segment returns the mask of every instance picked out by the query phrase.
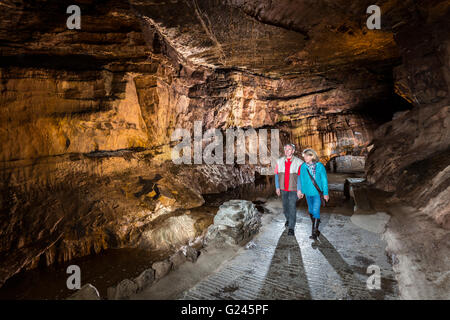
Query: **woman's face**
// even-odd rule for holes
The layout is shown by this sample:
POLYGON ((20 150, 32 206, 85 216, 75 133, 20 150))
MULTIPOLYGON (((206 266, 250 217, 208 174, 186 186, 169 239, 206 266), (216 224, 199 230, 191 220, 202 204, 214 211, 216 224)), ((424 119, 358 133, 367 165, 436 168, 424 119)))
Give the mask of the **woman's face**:
POLYGON ((303 156, 305 160, 305 162, 309 163, 312 162, 313 156, 309 154, 303 154, 303 156))

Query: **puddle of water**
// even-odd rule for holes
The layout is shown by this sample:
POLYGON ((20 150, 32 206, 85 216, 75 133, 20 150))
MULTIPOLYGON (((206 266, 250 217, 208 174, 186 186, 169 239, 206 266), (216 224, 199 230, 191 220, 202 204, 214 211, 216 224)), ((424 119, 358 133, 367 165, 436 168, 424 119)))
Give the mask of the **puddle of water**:
POLYGON ((44 267, 22 272, 7 280, 3 287, 0 290, 0 299, 22 300, 49 299, 64 299, 74 293, 74 290, 69 290, 66 285, 67 278, 71 275, 66 273, 68 265, 79 265, 81 272, 81 286, 89 282, 97 288, 102 298, 106 298, 107 288, 115 285, 123 279, 137 276, 146 269, 151 267, 151 264, 155 261, 161 260, 168 256, 170 252, 152 252, 140 249, 127 248, 125 249, 109 249, 98 254, 75 259, 66 263, 44 267))

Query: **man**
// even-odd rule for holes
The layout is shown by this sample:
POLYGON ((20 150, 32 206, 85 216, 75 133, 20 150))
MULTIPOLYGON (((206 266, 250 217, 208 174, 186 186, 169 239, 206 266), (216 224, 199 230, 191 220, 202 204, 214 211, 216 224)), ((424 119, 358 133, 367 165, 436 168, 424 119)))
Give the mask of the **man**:
POLYGON ((284 147, 285 156, 278 159, 276 163, 275 172, 275 178, 276 192, 278 196, 282 196, 283 211, 286 218, 285 226, 289 228, 288 235, 294 235, 294 230, 296 222, 296 200, 304 196, 301 192, 299 179, 300 169, 303 160, 293 155, 295 151, 295 144, 286 144, 284 147))

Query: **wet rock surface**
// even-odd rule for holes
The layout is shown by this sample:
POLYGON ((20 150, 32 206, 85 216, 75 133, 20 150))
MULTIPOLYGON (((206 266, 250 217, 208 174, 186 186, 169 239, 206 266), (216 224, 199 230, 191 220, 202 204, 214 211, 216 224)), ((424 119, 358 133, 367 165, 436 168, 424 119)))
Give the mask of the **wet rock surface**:
MULTIPOLYGON (((36 164, 31 173, 31 177, 13 188, 10 184, 3 184, 3 203, 9 213, 2 216, 1 224, 4 227, 0 233, 4 240, 0 254, 3 265, 0 272, 3 281, 23 269, 31 269, 40 264, 49 265, 63 262, 111 248, 122 248, 138 246, 152 250, 168 249, 182 245, 200 235, 212 221, 213 216, 207 213, 197 212, 190 214, 189 208, 200 206, 205 202, 201 194, 203 182, 208 171, 188 165, 181 175, 170 172, 170 166, 155 168, 150 166, 142 159, 143 155, 138 153, 127 160, 121 156, 97 160, 87 159, 83 156, 74 167, 69 159, 59 164, 60 168, 50 176, 54 179, 36 186, 34 176, 45 178, 47 164, 36 164), (101 164, 101 174, 94 175, 96 164, 101 164), (22 227, 30 228, 27 234, 17 233, 22 227), (30 223, 23 225, 29 219, 30 223)), ((221 191, 238 183, 239 179, 249 182, 251 177, 244 174, 235 176, 236 169, 228 171, 224 169, 221 177, 228 175, 229 180, 222 180, 215 190, 213 184, 208 184, 209 191, 221 191)), ((9 172, 13 175, 21 168, 11 168, 9 172)))

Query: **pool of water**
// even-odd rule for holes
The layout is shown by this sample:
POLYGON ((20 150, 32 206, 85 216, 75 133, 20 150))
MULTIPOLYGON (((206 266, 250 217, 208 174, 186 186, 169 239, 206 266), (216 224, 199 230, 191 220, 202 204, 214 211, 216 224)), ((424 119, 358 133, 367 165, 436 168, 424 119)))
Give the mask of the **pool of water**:
POLYGON ((81 272, 81 285, 90 283, 98 289, 101 297, 106 298, 107 288, 115 285, 123 279, 137 276, 146 269, 151 267, 152 262, 164 259, 171 252, 152 252, 140 249, 127 248, 125 249, 112 249, 106 250, 97 254, 74 259, 71 261, 61 264, 57 264, 47 267, 40 267, 32 270, 24 271, 7 280, 0 290, 0 299, 28 300, 43 299, 64 299, 74 293, 74 290, 69 290, 66 284, 67 278, 71 275, 66 273, 68 265, 79 265, 81 272))

